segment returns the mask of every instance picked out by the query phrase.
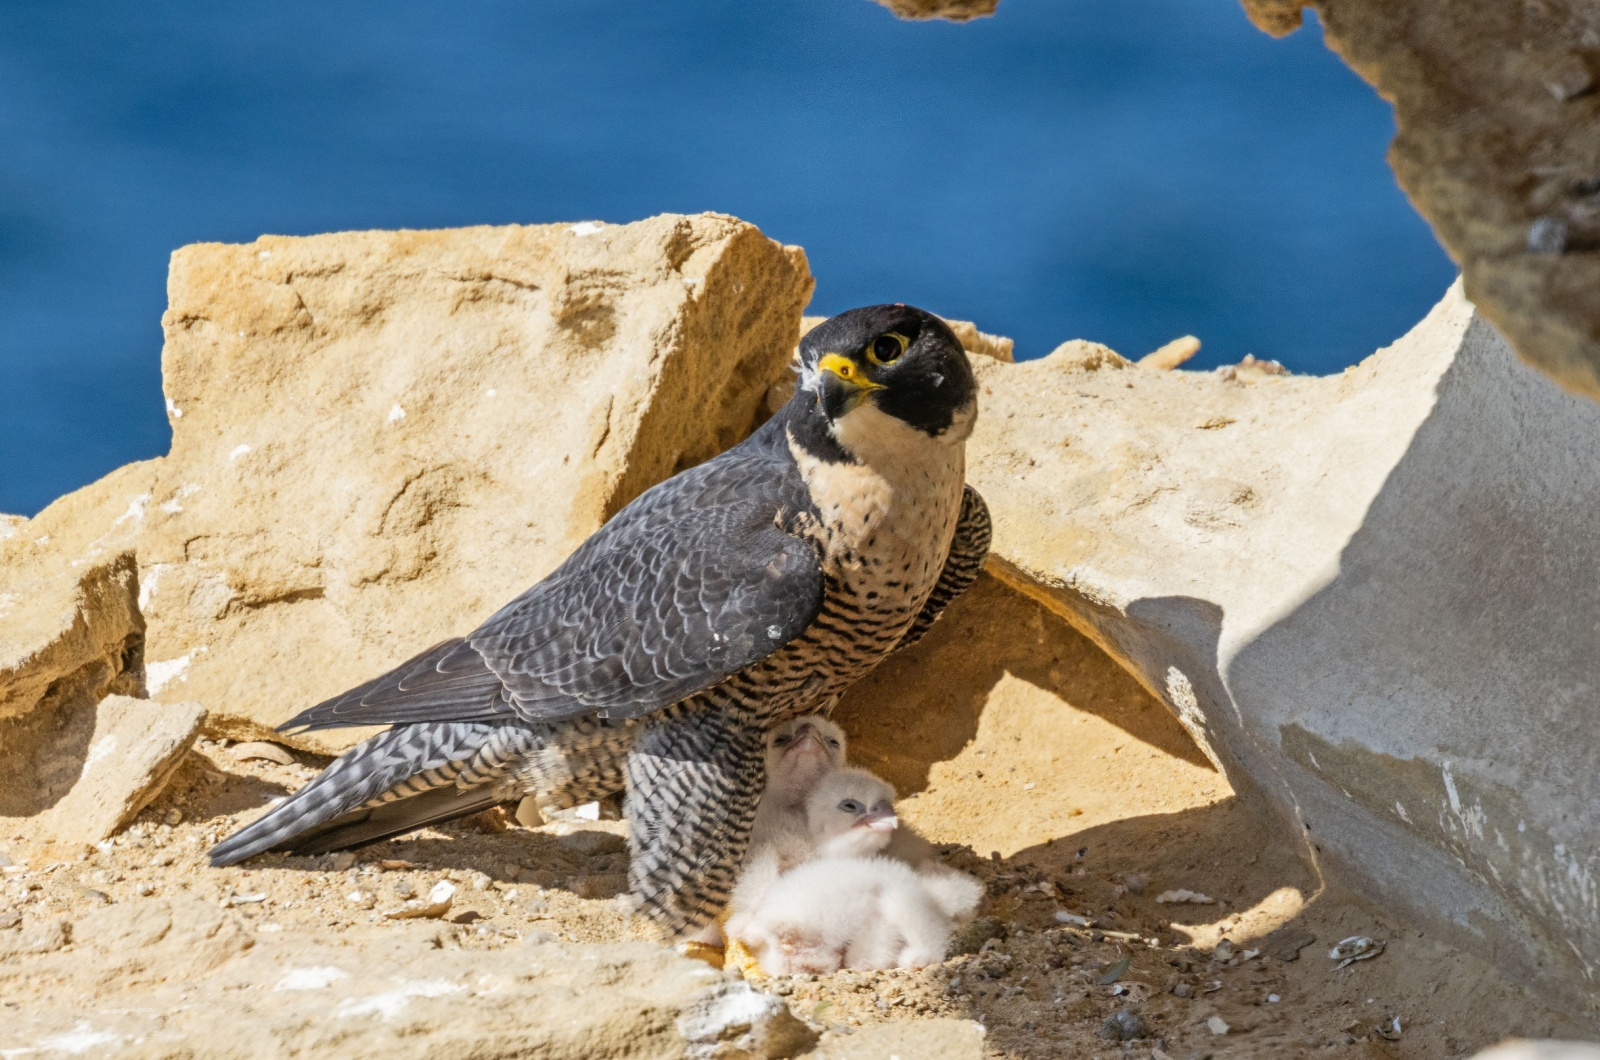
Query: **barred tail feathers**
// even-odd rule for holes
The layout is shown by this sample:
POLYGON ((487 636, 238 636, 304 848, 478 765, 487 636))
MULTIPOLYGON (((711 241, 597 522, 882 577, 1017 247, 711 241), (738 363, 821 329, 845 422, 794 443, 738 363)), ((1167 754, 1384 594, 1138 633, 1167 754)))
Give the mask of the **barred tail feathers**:
POLYGON ((290 840, 368 804, 393 801, 453 783, 503 725, 481 722, 443 722, 402 725, 370 738, 344 754, 305 787, 255 821, 213 847, 209 855, 213 866, 231 865, 265 851, 294 844, 290 840))

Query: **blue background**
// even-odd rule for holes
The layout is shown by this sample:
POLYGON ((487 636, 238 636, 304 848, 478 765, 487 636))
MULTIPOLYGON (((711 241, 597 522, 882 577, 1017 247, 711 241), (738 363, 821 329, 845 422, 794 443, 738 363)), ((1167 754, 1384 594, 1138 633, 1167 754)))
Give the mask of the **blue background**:
POLYGON ((663 211, 724 210, 807 249, 818 283, 813 313, 878 301, 908 301, 1016 338, 1020 357, 1040 356, 1064 338, 1091 337, 1135 357, 1184 332, 1202 337, 1201 367, 1256 353, 1305 372, 1334 372, 1401 334, 1442 294, 1454 271, 1382 161, 1393 128, 1389 109, 1324 47, 1316 24, 1278 42, 1253 29, 1234 0, 1002 0, 998 17, 965 24, 900 22, 869 0, 615 0, 224 4, 211 0, 7 0, 0 16, 0 510, 30 515, 59 494, 168 446, 158 367, 167 254, 182 243, 359 228, 639 218, 663 211))

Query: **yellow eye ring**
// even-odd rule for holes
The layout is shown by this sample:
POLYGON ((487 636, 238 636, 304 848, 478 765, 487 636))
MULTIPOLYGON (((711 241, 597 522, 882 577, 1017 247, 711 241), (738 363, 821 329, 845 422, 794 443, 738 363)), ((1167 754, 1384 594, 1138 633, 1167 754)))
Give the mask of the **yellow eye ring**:
POLYGON ((869 343, 866 351, 869 360, 878 365, 887 365, 899 359, 906 351, 910 342, 909 338, 897 332, 887 332, 877 337, 869 343))

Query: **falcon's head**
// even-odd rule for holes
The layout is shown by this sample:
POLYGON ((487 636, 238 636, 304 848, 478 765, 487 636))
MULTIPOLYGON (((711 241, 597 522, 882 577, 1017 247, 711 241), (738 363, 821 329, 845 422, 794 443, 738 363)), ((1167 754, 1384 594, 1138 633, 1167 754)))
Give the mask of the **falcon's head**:
POLYGON ((956 336, 941 319, 922 310, 902 304, 885 304, 850 310, 828 319, 804 336, 800 344, 800 399, 811 396, 837 439, 872 428, 872 421, 886 416, 940 441, 961 442, 969 435, 976 412, 976 383, 966 354, 956 336))

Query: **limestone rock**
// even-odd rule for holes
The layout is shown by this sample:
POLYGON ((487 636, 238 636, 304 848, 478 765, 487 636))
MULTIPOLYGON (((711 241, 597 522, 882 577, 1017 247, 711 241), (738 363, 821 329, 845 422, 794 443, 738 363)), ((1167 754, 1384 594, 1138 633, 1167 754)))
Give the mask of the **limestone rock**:
POLYGON ((1141 358, 1136 362, 1142 367, 1157 370, 1172 370, 1187 362, 1200 350, 1201 344, 1199 339, 1191 335, 1186 335, 1173 340, 1141 358))
POLYGON ((60 842, 94 843, 116 834, 159 794, 198 733, 207 711, 197 704, 167 704, 111 694, 94 707, 94 724, 83 757, 75 763, 81 769, 69 792, 37 822, 45 833, 60 842))
POLYGON ((1327 44, 1394 106, 1397 134, 1387 156, 1402 187, 1464 271, 1467 293, 1529 361, 1575 392, 1600 399, 1600 258, 1592 252, 1600 244, 1600 95, 1592 90, 1600 39, 1600 8, 1588 0, 1545 0, 1523 4, 1482 4, 1469 0, 1245 0, 1245 9, 1260 28, 1277 36, 1298 28, 1304 5, 1316 9, 1327 44))
POLYGON ((1473 1060, 1600 1060, 1600 1045, 1583 1042, 1550 1040, 1530 1041, 1519 1040, 1505 1043, 1475 1054, 1473 1060))
POLYGON ((1444 937, 1492 957, 1509 974, 1581 1009, 1595 1003, 1584 985, 1600 964, 1600 906, 1585 853, 1600 845, 1600 782, 1591 741, 1600 713, 1589 690, 1600 686, 1594 631, 1600 624, 1600 533, 1591 502, 1600 492, 1600 410, 1524 366, 1456 286, 1413 332, 1338 377, 1264 376, 1249 384, 1210 373, 1103 370, 1112 361, 1075 354, 1015 365, 976 363, 984 407, 970 451, 970 478, 986 497, 998 523, 990 571, 1079 626, 1162 698, 1243 795, 1271 802, 1314 860, 1358 891, 1404 910, 1444 937))
POLYGON ((944 321, 950 326, 966 352, 1006 362, 1014 361, 1014 340, 1006 337, 985 333, 978 329, 974 323, 967 321, 948 319, 944 321))
POLYGON ((993 15, 998 5, 998 0, 876 0, 900 18, 918 20, 937 18, 960 22, 993 15))
MULTIPOLYGON (((767 388, 785 371, 812 283, 801 250, 781 246, 737 219, 708 215, 659 217, 626 226, 583 224, 341 234, 186 247, 173 256, 162 367, 174 442, 158 473, 139 546, 149 634, 150 694, 164 700, 198 699, 211 709, 211 732, 257 739, 296 711, 367 679, 445 637, 464 633, 549 571, 621 506, 654 483, 727 447, 757 423, 767 388)), ((366 733, 357 729, 299 736, 296 747, 338 751, 366 733)))
POLYGON ((439 949, 436 927, 409 921, 344 936, 337 943, 295 932, 251 936, 237 915, 195 902, 156 900, 107 908, 72 927, 73 952, 21 955, 0 964, 0 986, 9 998, 26 998, 28 1018, 0 1022, 0 1050, 50 1050, 69 1040, 101 1054, 141 1059, 180 1055, 198 1060, 299 1058, 477 1060, 531 1056, 560 1060, 586 1060, 591 1057, 774 1060, 803 1051, 813 1038, 780 1001, 661 947, 643 943, 599 945, 525 944, 504 940, 495 948, 439 949))
POLYGON ((830 1060, 891 1060, 895 1057, 923 1060, 981 1060, 986 1055, 984 1047, 986 1035, 983 1025, 971 1020, 944 1018, 934 1018, 915 1021, 863 1026, 850 1035, 829 1040, 820 1052, 830 1060))
MULTIPOLYGON (((96 700, 111 690, 136 691, 142 680, 143 623, 137 606, 138 576, 132 548, 156 461, 127 466, 86 488, 57 501, 31 520, 10 520, 0 538, 0 723, 29 716, 48 698, 52 707, 70 700, 96 700)), ((0 755, 16 737, 0 729, 0 755)))

